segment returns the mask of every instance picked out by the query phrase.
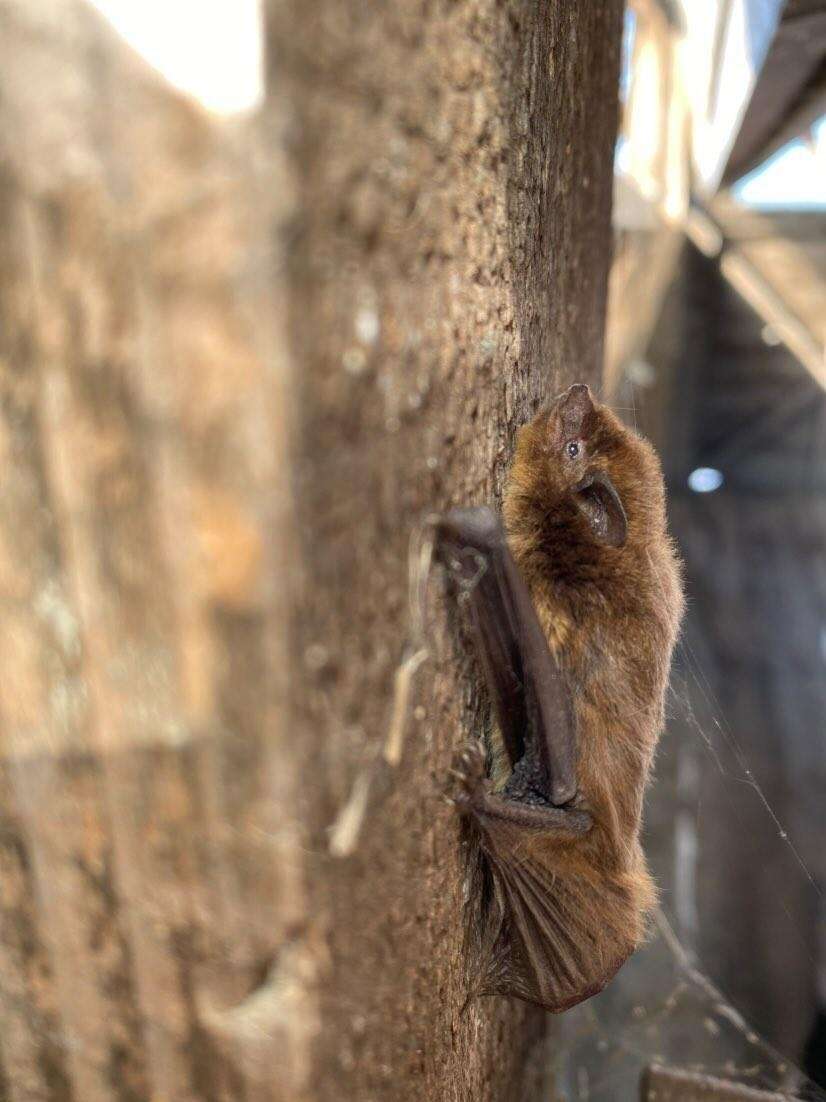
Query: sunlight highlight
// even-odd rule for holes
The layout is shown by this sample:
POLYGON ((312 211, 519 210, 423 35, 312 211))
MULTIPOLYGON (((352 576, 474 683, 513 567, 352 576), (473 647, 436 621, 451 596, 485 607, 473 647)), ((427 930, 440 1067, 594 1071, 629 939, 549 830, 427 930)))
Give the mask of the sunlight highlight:
POLYGON ((692 471, 688 477, 688 484, 691 490, 698 493, 710 493, 715 491, 722 486, 724 479, 722 472, 714 468, 700 467, 692 471))
POLYGON ((263 95, 261 0, 141 0, 89 0, 135 50, 174 86, 197 100, 206 108, 219 114, 234 114, 251 110, 260 105, 263 95))
POLYGON ((826 117, 822 117, 812 128, 809 139, 799 138, 785 146, 751 173, 739 181, 732 190, 735 197, 744 204, 768 209, 790 207, 823 209, 826 205, 826 117))

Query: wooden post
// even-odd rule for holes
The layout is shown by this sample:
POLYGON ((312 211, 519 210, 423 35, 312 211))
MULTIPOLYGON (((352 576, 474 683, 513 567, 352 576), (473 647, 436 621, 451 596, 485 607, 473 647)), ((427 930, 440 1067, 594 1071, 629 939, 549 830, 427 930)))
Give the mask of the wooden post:
POLYGON ((173 93, 80 1, 0 1, 0 726, 0 1068, 0 1096, 21 1100, 256 1100, 527 1098, 527 1049, 545 1028, 542 1015, 501 999, 463 1006, 462 859, 454 813, 440 798, 451 756, 480 719, 477 696, 445 630, 438 598, 429 607, 425 660, 412 683, 401 763, 372 786, 359 832, 345 857, 331 853, 330 832, 385 741, 411 626, 406 590, 409 534, 428 511, 498 498, 517 426, 548 396, 580 377, 597 383, 602 350, 621 3, 454 3, 271 0, 266 6, 269 96, 258 118, 227 124, 173 93))

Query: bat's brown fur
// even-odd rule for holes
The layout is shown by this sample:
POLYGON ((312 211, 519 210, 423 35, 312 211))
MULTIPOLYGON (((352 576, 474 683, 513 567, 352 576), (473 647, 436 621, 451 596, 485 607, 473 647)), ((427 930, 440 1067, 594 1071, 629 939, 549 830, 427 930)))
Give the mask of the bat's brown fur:
POLYGON ((656 893, 640 844, 642 800, 663 719, 669 665, 683 610, 680 564, 666 527, 664 483, 654 448, 621 423, 608 408, 588 402, 586 425, 569 416, 570 400, 565 396, 520 431, 505 498, 504 513, 508 544, 528 586, 550 646, 569 684, 577 731, 577 808, 589 811, 594 823, 585 834, 519 826, 481 815, 478 822, 490 868, 489 896, 498 900, 495 931, 487 933, 488 954, 480 990, 517 994, 559 1011, 600 990, 643 938, 656 893), (587 472, 606 471, 624 507, 628 528, 623 546, 610 546, 598 540, 576 501, 576 486, 587 472), (573 460, 564 450, 572 434, 579 438, 580 454, 573 460))

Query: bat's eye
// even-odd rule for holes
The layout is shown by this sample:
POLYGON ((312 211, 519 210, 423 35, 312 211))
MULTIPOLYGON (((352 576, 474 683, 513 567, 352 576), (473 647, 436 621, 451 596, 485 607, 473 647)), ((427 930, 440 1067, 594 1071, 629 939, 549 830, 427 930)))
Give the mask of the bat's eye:
POLYGON ((571 460, 577 458, 580 453, 580 443, 577 441, 571 441, 566 444, 565 450, 567 455, 571 460))

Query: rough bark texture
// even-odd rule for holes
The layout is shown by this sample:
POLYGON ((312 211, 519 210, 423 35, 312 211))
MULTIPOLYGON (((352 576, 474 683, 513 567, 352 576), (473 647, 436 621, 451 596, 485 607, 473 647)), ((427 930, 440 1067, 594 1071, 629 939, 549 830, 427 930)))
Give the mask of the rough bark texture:
POLYGON ((19 1100, 525 1099, 528 1048, 544 1029, 540 1015, 499 999, 463 1007, 462 858, 454 815, 440 798, 452 753, 479 723, 482 709, 436 602, 431 603, 429 658, 415 680, 401 767, 378 773, 353 855, 332 857, 328 830, 381 745, 391 720, 394 677, 408 637, 407 550, 411 528, 429 510, 498 498, 516 428, 545 397, 577 378, 596 382, 601 359, 621 5, 470 0, 454 3, 273 0, 266 6, 270 93, 258 120, 229 129, 167 90, 86 8, 66 0, 0 1, 0 734, 0 1097, 19 1100))

